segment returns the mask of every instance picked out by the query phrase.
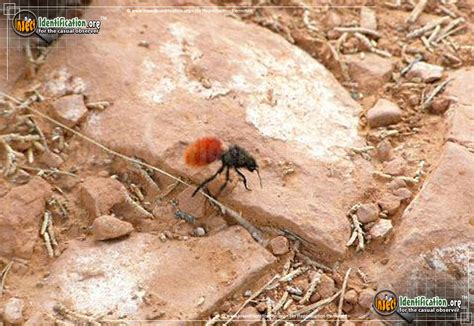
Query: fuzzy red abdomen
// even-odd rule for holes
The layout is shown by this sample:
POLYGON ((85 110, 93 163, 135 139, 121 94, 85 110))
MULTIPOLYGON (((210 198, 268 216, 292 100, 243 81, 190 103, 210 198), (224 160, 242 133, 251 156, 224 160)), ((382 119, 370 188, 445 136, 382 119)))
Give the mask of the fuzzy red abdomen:
POLYGON ((191 144, 187 147, 184 155, 186 164, 192 166, 203 166, 211 163, 219 159, 223 152, 222 145, 221 141, 216 138, 212 137, 205 137, 198 140, 191 144))

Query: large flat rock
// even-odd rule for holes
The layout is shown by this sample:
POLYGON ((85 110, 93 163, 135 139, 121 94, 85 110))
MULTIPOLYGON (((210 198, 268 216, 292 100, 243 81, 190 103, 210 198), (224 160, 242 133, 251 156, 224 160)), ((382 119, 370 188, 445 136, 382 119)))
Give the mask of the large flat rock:
POLYGON ((43 309, 50 310, 57 303, 61 303, 79 311, 101 315, 106 314, 111 318, 125 317, 129 319, 169 319, 191 320, 205 317, 232 293, 258 278, 276 260, 270 253, 253 241, 248 233, 240 227, 234 226, 209 237, 192 239, 184 241, 161 242, 157 236, 142 233, 136 234, 125 240, 108 242, 81 241, 75 240, 70 242, 68 248, 55 262, 51 268, 51 272, 36 303, 43 302, 43 309))
POLYGON ((456 97, 459 103, 465 105, 471 105, 474 101, 474 66, 469 66, 458 69, 449 73, 449 77, 450 81, 446 87, 444 94, 451 96, 456 97))
POLYGON ((34 247, 38 240, 40 239, 39 232, 43 218, 46 202, 52 194, 50 185, 40 177, 35 177, 25 185, 14 187, 7 194, 0 198, 0 256, 11 258, 18 257, 28 259, 32 256, 34 247))
POLYGON ((2 13, 2 8, 0 8, 0 30, 2 31, 2 35, 0 38, 0 89, 4 92, 12 92, 16 83, 25 72, 26 57, 24 55, 22 48, 26 43, 21 37, 16 36, 10 27, 10 23, 2 13))
POLYGON ((455 104, 447 111, 448 123, 448 128, 446 138, 448 140, 454 142, 472 149, 474 149, 474 105, 469 105, 455 104))
POLYGON ((446 114, 448 118, 448 127, 447 140, 457 143, 470 148, 474 150, 474 67, 465 67, 450 73, 449 77, 451 81, 446 88, 445 94, 454 98, 456 102, 447 112, 446 114))
POLYGON ((455 288, 463 294, 467 289, 469 257, 474 249, 474 194, 472 190, 474 182, 474 154, 470 152, 464 147, 449 141, 445 146, 438 165, 428 179, 419 193, 407 208, 396 231, 396 235, 389 254, 390 262, 386 270, 382 274, 392 276, 382 278, 391 288, 411 291, 416 284, 420 284, 426 291, 434 291, 437 285, 442 292, 444 286, 450 287, 450 291, 455 288))
POLYGON ((102 112, 92 112, 83 130, 94 139, 122 153, 140 158, 198 182, 217 169, 217 163, 202 171, 184 166, 183 154, 186 144, 204 135, 215 135, 228 144, 238 144, 254 154, 260 165, 264 186, 260 190, 256 175, 248 176, 252 192, 246 192, 241 184, 219 199, 235 208, 241 210, 256 223, 289 229, 305 239, 329 259, 341 258, 346 249, 345 244, 350 235, 350 226, 344 213, 358 195, 351 176, 355 169, 354 165, 346 156, 347 147, 359 146, 360 139, 357 134, 359 106, 325 68, 304 52, 268 30, 243 23, 220 14, 181 14, 161 13, 158 20, 153 13, 129 13, 125 11, 100 8, 91 13, 94 17, 107 16, 106 23, 115 28, 105 28, 97 35, 59 41, 74 42, 74 46, 53 51, 42 71, 44 77, 65 66, 74 76, 80 77, 87 86, 88 101, 109 100, 114 104, 102 112), (137 46, 142 39, 149 43, 149 48, 137 46))

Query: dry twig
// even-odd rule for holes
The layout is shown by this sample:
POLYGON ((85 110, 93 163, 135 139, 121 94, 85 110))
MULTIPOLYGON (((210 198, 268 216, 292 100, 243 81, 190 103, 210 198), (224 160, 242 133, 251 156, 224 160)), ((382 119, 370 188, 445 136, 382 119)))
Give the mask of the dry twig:
POLYGON ((313 294, 315 292, 316 288, 319 284, 321 280, 321 275, 319 272, 315 272, 317 273, 314 273, 307 291, 304 296, 300 302, 300 303, 304 303, 308 302, 310 298, 313 294))
POLYGON ((86 104, 86 106, 87 108, 92 110, 96 109, 99 110, 103 110, 110 106, 110 103, 106 101, 101 101, 97 102, 90 102, 86 104))
POLYGON ((368 35, 372 36, 376 38, 380 38, 382 36, 380 32, 371 29, 360 27, 337 27, 333 29, 339 32, 350 32, 354 33, 358 32, 359 33, 368 35))
POLYGON ((76 312, 76 311, 66 308, 65 306, 59 303, 55 305, 53 309, 58 313, 67 319, 73 321, 73 322, 84 323, 87 325, 97 326, 101 326, 101 323, 99 322, 94 318, 90 316, 76 312))
POLYGON ((339 300, 337 317, 336 324, 336 326, 339 326, 340 321, 340 317, 342 314, 342 309, 344 298, 345 291, 347 286, 348 280, 352 269, 350 268, 349 268, 346 273, 342 286, 341 293, 339 300))
POLYGON ((436 42, 438 42, 450 35, 452 35, 448 33, 460 24, 465 22, 464 18, 460 17, 451 21, 450 23, 443 28, 436 39, 436 42))
POLYGON ((411 24, 415 23, 418 18, 422 12, 423 12, 426 7, 428 3, 428 0, 419 0, 419 1, 411 13, 408 17, 406 21, 407 23, 411 24))
POLYGON ((0 296, 4 294, 3 293, 5 288, 6 279, 9 272, 13 264, 13 261, 10 261, 5 267, 0 274, 2 278, 0 284, 0 296))
POLYGON ((326 299, 322 300, 319 301, 313 304, 303 308, 297 311, 292 313, 290 316, 297 316, 305 313, 309 311, 311 311, 311 313, 306 316, 302 321, 303 322, 311 318, 325 306, 333 301, 340 295, 341 295, 342 291, 340 290, 332 296, 326 299))
POLYGON ((450 16, 446 16, 439 19, 429 22, 420 28, 413 31, 407 34, 407 38, 411 39, 414 38, 418 37, 425 34, 425 33, 430 31, 436 27, 437 26, 442 24, 450 19, 450 16))
POLYGON ((361 225, 362 225, 359 221, 356 214, 350 214, 351 220, 352 218, 353 231, 351 236, 349 240, 346 244, 346 246, 350 246, 354 243, 356 239, 358 240, 357 251, 364 250, 365 246, 365 240, 364 236, 365 232, 362 230, 361 225))
POLYGON ((329 267, 321 263, 317 262, 306 256, 300 253, 297 253, 296 256, 301 259, 307 264, 327 272, 332 272, 332 268, 329 267))
POLYGON ((423 110, 427 108, 432 102, 437 95, 443 91, 446 86, 451 80, 447 80, 441 83, 437 86, 435 88, 426 98, 422 104, 421 106, 421 110, 423 110))
POLYGON ((237 310, 223 325, 224 326, 228 325, 231 321, 235 319, 235 318, 246 305, 252 301, 257 297, 264 291, 266 290, 268 286, 274 282, 276 280, 280 278, 280 275, 277 274, 269 281, 263 286, 249 297, 237 310))

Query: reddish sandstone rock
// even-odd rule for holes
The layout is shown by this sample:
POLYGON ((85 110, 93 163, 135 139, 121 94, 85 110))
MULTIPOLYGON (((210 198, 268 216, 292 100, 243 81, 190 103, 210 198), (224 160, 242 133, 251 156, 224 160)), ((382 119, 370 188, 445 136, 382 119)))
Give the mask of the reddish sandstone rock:
POLYGON ((277 236, 270 241, 270 245, 272 253, 275 255, 282 255, 288 252, 289 252, 289 242, 287 238, 283 236, 277 236))
POLYGON ((57 168, 61 166, 64 162, 63 158, 59 155, 50 151, 46 151, 40 156, 40 160, 39 161, 44 164, 48 167, 53 168, 57 168))
POLYGON ((126 222, 119 219, 114 216, 107 215, 103 215, 95 219, 92 225, 92 229, 95 240, 105 240, 118 238, 129 234, 133 231, 133 227, 131 223, 126 222))
POLYGON ((255 307, 250 306, 243 309, 242 310, 236 318, 236 325, 241 326, 243 326, 260 325, 262 316, 261 315, 255 307))
POLYGON ((84 103, 82 95, 69 95, 60 98, 53 102, 50 107, 50 114, 60 122, 64 124, 69 127, 71 127, 81 122, 84 118, 88 111, 84 103))
POLYGON ((406 181, 399 177, 397 177, 395 178, 387 184, 387 188, 393 191, 400 188, 407 187, 407 185, 406 181))
POLYGON ((376 239, 385 238, 393 228, 391 220, 387 219, 380 219, 370 228, 369 233, 371 239, 376 239))
POLYGON ((379 206, 380 205, 381 209, 386 211, 391 215, 395 213, 398 209, 399 208, 401 203, 401 199, 398 197, 390 193, 385 193, 382 197, 378 202, 379 206))
POLYGON ((393 194, 398 197, 403 201, 406 201, 412 198, 413 194, 412 193, 409 189, 405 188, 399 188, 395 190, 394 189, 393 194))
POLYGON ((377 30, 377 20, 375 11, 367 7, 362 7, 360 13, 360 25, 361 27, 373 30, 377 30))
POLYGON ((391 77, 393 66, 391 60, 384 58, 372 53, 365 53, 364 58, 361 58, 360 54, 353 54, 344 56, 347 62, 350 74, 353 80, 357 82, 360 90, 366 92, 372 92, 382 86, 391 79, 391 77))
POLYGON ((371 306, 376 292, 373 290, 369 288, 362 290, 359 295, 359 299, 358 302, 360 306, 366 309, 370 309, 371 306))
POLYGON ((321 298, 327 298, 333 295, 336 291, 335 283, 333 279, 325 274, 322 274, 320 283, 317 289, 318 293, 320 294, 321 298))
POLYGON ((82 185, 81 192, 82 203, 93 217, 97 217, 101 215, 111 213, 112 207, 118 204, 126 202, 126 188, 118 181, 112 178, 108 178, 88 177, 82 185))
POLYGON ((40 177, 34 177, 25 185, 14 187, 4 196, 0 198, 0 256, 9 257, 19 257, 27 259, 31 257, 35 245, 39 238, 39 230, 44 212, 46 200, 51 196, 51 188, 49 184, 40 177))
POLYGON ((385 126, 397 123, 401 120, 401 111, 398 105, 392 102, 385 99, 379 99, 375 105, 368 111, 367 115, 367 119, 370 127, 374 128, 382 126, 385 126))
POLYGON ((429 107, 429 109, 430 113, 442 115, 443 114, 448 110, 450 106, 453 102, 453 99, 449 97, 444 96, 440 96, 436 98, 435 98, 429 107))
MULTIPOLYGON (((12 34, 9 34, 9 36, 0 38, 0 48, 4 49, 8 49, 8 51, 0 51, 0 69, 3 73, 0 74, 0 89, 6 93, 10 93, 15 85, 17 80, 21 78, 27 69, 25 69, 25 61, 27 59, 23 50, 23 46, 31 40, 12 34), (10 42, 10 46, 7 46, 7 42, 10 42), (16 44, 19 46, 12 46, 12 44, 16 44)), ((5 20, 4 27, 7 28, 7 20, 5 20)), ((4 2, 1 4, 6 4, 9 2, 4 2)))
POLYGON ((416 62, 411 68, 406 75, 407 78, 410 79, 417 77, 421 79, 423 82, 428 83, 441 79, 444 69, 442 66, 435 65, 424 62, 416 62))
POLYGON ((447 85, 443 94, 443 95, 455 98, 457 102, 463 105, 472 105, 474 102, 474 69, 473 65, 468 67, 464 67, 450 72, 448 77, 450 81, 447 85))
POLYGON ((389 280, 380 278, 379 286, 401 291, 409 290, 413 283, 422 280, 433 285, 427 290, 432 294, 436 288, 434 284, 440 282, 438 286, 453 286, 461 288, 467 285, 467 269, 466 264, 470 246, 474 241, 473 225, 469 223, 474 209, 474 194, 471 189, 474 182, 474 154, 469 151, 465 147, 449 142, 444 147, 440 160, 421 190, 406 209, 403 215, 390 250, 390 263, 381 271, 381 275, 393 275, 389 280))
POLYGON ((356 304, 358 301, 358 293, 353 289, 349 289, 344 295, 344 300, 349 303, 352 304, 356 304))
MULTIPOLYGON (((104 30, 94 38, 79 38, 76 45, 83 50, 79 54, 66 46, 62 53, 52 51, 41 71, 43 77, 67 67, 71 75, 81 78, 88 86, 84 94, 90 102, 113 98, 113 108, 89 113, 82 129, 85 133, 99 142, 121 153, 142 159, 198 184, 218 169, 218 162, 199 170, 184 165, 183 154, 186 145, 200 137, 207 135, 219 137, 226 145, 237 144, 245 148, 258 160, 264 188, 259 187, 257 175, 244 170, 252 192, 245 190, 235 174, 231 173, 233 181, 219 199, 260 226, 270 225, 291 231, 306 240, 305 245, 323 261, 340 259, 347 250, 345 244, 350 235, 350 225, 345 215, 347 208, 362 194, 352 176, 358 174, 358 162, 351 161, 346 154, 347 147, 360 147, 362 142, 357 130, 360 107, 326 69, 308 54, 276 34, 221 15, 213 17, 164 13, 158 21, 151 15, 138 15, 102 8, 91 16, 104 15, 116 28, 104 30), (143 37, 138 29, 131 32, 126 26, 136 25, 137 19, 144 25, 153 26, 155 32, 148 35, 149 49, 136 47, 136 39, 143 37), (97 70, 107 77, 107 84, 97 77, 97 70), (125 33, 133 43, 124 44, 125 33), (69 65, 76 58, 82 65, 69 65), (288 174, 285 165, 291 164, 292 172, 288 174)), ((219 187, 223 180, 221 175, 210 186, 211 190, 219 187)))
POLYGON ((180 210, 197 218, 202 217, 206 215, 206 198, 200 195, 195 195, 193 198, 192 194, 196 188, 188 187, 183 191, 178 194, 176 198, 180 210))
POLYGON ((388 161, 392 159, 393 155, 392 145, 388 139, 385 139, 378 143, 376 148, 377 150, 377 158, 381 161, 388 161))
POLYGON ((466 105, 456 104, 447 112, 448 120, 448 128, 447 139, 470 148, 474 148, 474 105, 466 105))
POLYGON ((383 163, 383 172, 390 175, 395 176, 400 176, 404 174, 406 166, 406 162, 403 158, 399 157, 398 157, 394 159, 383 163))
MULTIPOLYGON (((207 318, 210 312, 217 310, 222 302, 240 289, 254 283, 275 261, 274 256, 257 244, 243 228, 234 226, 208 237, 194 238, 187 241, 173 241, 161 242, 158 236, 142 233, 136 233, 121 241, 105 242, 96 242, 91 239, 70 241, 67 248, 51 267, 51 274, 44 282, 44 287, 32 301, 38 304, 58 300, 67 301, 72 309, 98 314, 109 314, 109 318, 117 318, 126 314, 128 319, 150 319, 158 310, 163 313, 160 318, 167 320, 186 320, 207 318)), ((41 310, 48 309, 48 305, 42 305, 41 310)))
POLYGON ((8 300, 5 305, 3 309, 3 318, 6 323, 14 325, 20 324, 23 322, 24 318, 23 314, 24 312, 24 301, 21 299, 13 297, 8 300))
POLYGON ((362 204, 357 211, 356 215, 357 215, 359 221, 364 224, 368 223, 373 222, 378 218, 379 214, 379 208, 376 204, 370 203, 366 204, 362 204))

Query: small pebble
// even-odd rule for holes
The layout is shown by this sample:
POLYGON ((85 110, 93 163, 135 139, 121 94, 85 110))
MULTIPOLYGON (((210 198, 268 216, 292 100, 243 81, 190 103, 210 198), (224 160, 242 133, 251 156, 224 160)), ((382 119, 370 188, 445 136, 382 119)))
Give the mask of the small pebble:
POLYGON ((362 204, 357 211, 356 215, 361 223, 365 224, 371 222, 373 222, 378 218, 380 209, 379 209, 378 205, 372 203, 368 203, 366 204, 362 204))
MULTIPOLYGON (((343 312, 348 313, 352 311, 354 307, 353 305, 347 302, 344 302, 342 308, 343 312)), ((340 325, 344 326, 354 325, 357 325, 354 323, 349 321, 346 321, 340 325)))
POLYGON ((399 208, 401 204, 401 202, 400 198, 390 193, 385 193, 381 199, 378 202, 378 203, 384 212, 385 211, 390 215, 392 215, 396 213, 399 208))
POLYGON ((142 47, 149 48, 149 42, 145 41, 140 41, 138 44, 138 46, 142 47))
POLYGON ((314 293, 314 294, 310 296, 309 302, 312 303, 313 303, 317 302, 321 300, 321 295, 318 293, 314 293))
POLYGON ((318 287, 318 293, 320 294, 321 298, 327 298, 333 295, 336 291, 335 281, 330 277, 329 278, 326 274, 322 274, 321 276, 320 283, 318 287))
POLYGON ((24 302, 22 299, 16 298, 10 298, 6 303, 4 307, 3 316, 5 322, 12 324, 19 324, 23 322, 23 318, 24 302))
POLYGON ((266 306, 265 302, 261 302, 257 304, 255 308, 256 308, 258 312, 262 313, 265 312, 267 307, 266 306))
POLYGON ((398 197, 403 201, 406 201, 412 198, 413 194, 412 193, 409 189, 403 187, 398 189, 397 189, 393 191, 393 194, 398 197))
POLYGON ((441 66, 429 64, 425 62, 416 62, 411 68, 406 75, 406 79, 420 78, 422 82, 430 83, 435 81, 441 79, 443 74, 444 68, 441 66))
POLYGON ((376 15, 375 11, 367 7, 362 7, 360 13, 360 25, 361 27, 373 30, 377 30, 377 22, 376 15))
POLYGON ((400 108, 397 104, 392 102, 385 99, 379 99, 376 103, 367 113, 367 120, 371 128, 375 128, 389 125, 397 123, 401 121, 401 116, 402 112, 400 108))
POLYGON ((132 224, 128 222, 120 220, 114 216, 110 215, 102 215, 94 220, 93 225, 92 224, 94 239, 97 240, 103 240, 114 239, 130 234, 134 229, 132 224))
POLYGON ((393 191, 397 190, 395 189, 403 188, 407 186, 406 181, 401 178, 395 178, 387 184, 387 188, 393 191))
POLYGON ((381 161, 389 161, 393 156, 392 146, 389 140, 385 139, 378 143, 376 148, 377 152, 377 158, 381 161))
POLYGON ((200 237, 204 236, 206 233, 205 229, 201 227, 196 227, 198 228, 195 228, 193 232, 195 236, 200 237))
POLYGON ((47 166, 51 168, 57 168, 61 166, 64 162, 63 158, 61 156, 50 151, 45 151, 40 157, 39 161, 47 166))
POLYGON ((166 242, 167 238, 165 234, 164 233, 160 233, 158 237, 159 237, 159 238, 162 242, 166 242))
POLYGON ((276 255, 281 255, 285 254, 290 251, 289 250, 289 242, 287 238, 283 236, 277 236, 270 241, 270 246, 273 254, 276 255))
POLYGON ((402 157, 398 157, 386 162, 383 163, 383 172, 390 175, 395 176, 399 176, 405 174, 406 162, 402 157))
POLYGON ((350 289, 345 293, 344 298, 345 301, 351 304, 356 304, 358 299, 358 294, 354 289, 350 289))
POLYGON ((370 309, 371 305, 372 305, 373 299, 375 295, 375 291, 371 289, 365 289, 361 291, 359 295, 359 300, 358 302, 360 306, 366 309, 370 309))
POLYGON ((255 307, 249 306, 242 310, 236 318, 235 323, 237 326, 260 325, 261 321, 261 315, 255 307))
POLYGON ((252 295, 252 291, 250 290, 246 290, 244 293, 244 297, 250 297, 252 295))
POLYGON ((393 228, 391 220, 387 219, 379 219, 375 224, 369 231, 369 235, 370 235, 372 239, 383 238, 387 236, 387 235, 392 229, 393 228))
POLYGON ((433 114, 443 115, 449 108, 452 103, 453 102, 451 98, 444 96, 439 96, 434 99, 429 108, 429 112, 433 114))

